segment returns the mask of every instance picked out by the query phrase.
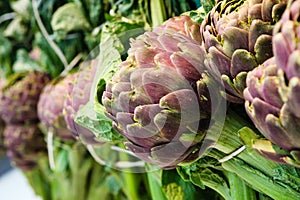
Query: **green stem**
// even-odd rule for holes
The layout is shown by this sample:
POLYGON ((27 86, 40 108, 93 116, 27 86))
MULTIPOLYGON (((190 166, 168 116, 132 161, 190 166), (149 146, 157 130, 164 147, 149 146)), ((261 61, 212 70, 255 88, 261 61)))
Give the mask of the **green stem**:
POLYGON ((250 187, 239 177, 234 173, 226 172, 225 173, 229 182, 231 199, 234 200, 241 200, 239 199, 248 200, 256 200, 256 192, 250 187))
POLYGON ((158 199, 161 200, 165 200, 167 199, 162 190, 160 182, 161 182, 160 171, 154 171, 152 172, 148 172, 147 174, 149 186, 150 191, 152 199, 154 200, 158 199))
MULTIPOLYGON (((249 186, 258 191, 263 193, 276 200, 295 199, 300 199, 300 193, 296 191, 292 188, 282 182, 273 181, 272 176, 268 176, 264 173, 258 169, 254 168, 243 161, 239 158, 233 158, 221 164, 223 169, 235 174, 240 178, 246 182, 249 186)), ((224 155, 223 153, 216 150, 212 150, 208 155, 220 160, 224 155)), ((247 152, 242 152, 245 153, 247 152)))
POLYGON ((265 194, 276 200, 296 199, 300 199, 300 193, 297 192, 293 190, 289 189, 284 186, 280 185, 279 184, 268 177, 265 177, 258 173, 251 171, 245 167, 243 163, 234 159, 222 164, 222 165, 226 171, 227 170, 233 173, 236 173, 237 175, 259 191, 261 191, 265 194))
MULTIPOLYGON (((239 116, 235 113, 229 110, 222 131, 221 135, 210 135, 211 139, 216 142, 213 146, 214 149, 209 152, 208 155, 218 160, 222 159, 225 156, 234 152, 241 147, 246 146, 245 150, 228 160, 222 163, 222 167, 226 170, 235 174, 255 189, 268 195, 274 199, 300 199, 300 194, 289 182, 285 177, 288 177, 289 172, 283 169, 284 173, 280 178, 280 180, 273 178, 275 171, 283 167, 279 164, 275 163, 266 159, 261 156, 248 146, 246 140, 250 140, 254 133, 249 131, 243 134, 243 137, 247 136, 250 138, 243 138, 243 142, 240 137, 239 131, 248 124, 239 116), (288 193, 289 197, 281 195, 288 193)), ((296 178, 293 178, 292 182, 300 184, 296 178)))
POLYGON ((129 172, 123 172, 123 177, 126 184, 126 190, 128 197, 129 200, 138 200, 140 199, 138 191, 140 184, 139 185, 140 180, 139 179, 138 174, 133 173, 129 172))
MULTIPOLYGON (((125 169, 122 173, 122 185, 125 191, 124 191, 127 196, 128 199, 131 200, 139 200, 140 198, 138 190, 140 186, 141 178, 139 174, 138 173, 134 173, 131 169, 126 169, 126 172, 125 169)), ((120 159, 122 159, 124 161, 129 161, 130 159, 129 155, 126 153, 124 153, 120 152, 120 159)))
POLYGON ((73 199, 81 200, 85 200, 86 199, 87 177, 92 166, 92 158, 88 157, 86 157, 86 151, 82 145, 78 145, 76 143, 70 151, 70 165, 72 165, 71 170, 72 187, 72 191, 74 191, 74 194, 73 199))
POLYGON ((160 0, 151 0, 150 2, 151 16, 152 22, 152 26, 155 27, 163 23, 166 19, 166 13, 165 8, 164 1, 160 0))

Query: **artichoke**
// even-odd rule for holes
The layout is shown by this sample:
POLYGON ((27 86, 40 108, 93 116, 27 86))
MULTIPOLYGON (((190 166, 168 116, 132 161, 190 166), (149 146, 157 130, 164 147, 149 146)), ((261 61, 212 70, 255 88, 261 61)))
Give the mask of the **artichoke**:
POLYGON ((39 98, 39 96, 43 88, 50 80, 49 76, 45 73, 36 71, 25 73, 20 73, 14 74, 8 79, 7 83, 2 90, 1 96, 0 103, 1 116, 4 121, 9 124, 14 123, 14 124, 18 123, 22 123, 26 121, 34 122, 38 121, 37 110, 37 105, 39 98))
POLYGON ((97 69, 98 63, 98 59, 95 59, 88 62, 82 64, 77 76, 76 80, 69 84, 69 87, 67 91, 67 96, 64 105, 64 111, 63 109, 64 116, 68 129, 70 130, 74 137, 79 138, 86 144, 102 144, 97 140, 92 132, 86 128, 81 126, 74 121, 76 116, 77 111, 89 101, 90 97, 90 92, 95 74, 97 69))
POLYGON ((53 129, 54 133, 56 133, 59 138, 65 141, 72 140, 74 139, 71 134, 67 127, 63 114, 64 102, 66 99, 66 92, 70 84, 74 82, 77 74, 75 72, 64 77, 59 77, 55 79, 45 86, 41 94, 39 99, 37 113, 38 111, 38 116, 41 122, 46 129, 53 129))
MULTIPOLYGON (((159 165, 164 168, 171 168, 175 167, 180 163, 187 163, 192 161, 197 158, 199 151, 199 145, 205 134, 210 122, 211 107, 210 95, 208 89, 205 84, 205 78, 201 76, 205 71, 205 67, 203 63, 205 51, 198 41, 192 39, 186 35, 179 33, 184 33, 184 30, 168 29, 163 25, 156 28, 151 32, 146 32, 130 42, 131 47, 128 51, 128 58, 119 65, 119 69, 114 75, 111 81, 107 82, 106 89, 102 97, 102 102, 105 107, 108 116, 114 121, 113 125, 116 130, 127 139, 126 146, 139 157, 147 162, 159 165)), ((176 26, 178 27, 189 28, 184 26, 176 26)))
POLYGON ((208 54, 207 58, 205 62, 211 69, 211 73, 215 74, 214 68, 218 70, 222 77, 215 76, 215 79, 222 80, 225 86, 227 100, 238 103, 244 102, 243 93, 246 83, 247 72, 250 71, 269 58, 273 56, 272 49, 272 32, 274 25, 278 20, 286 7, 286 1, 282 0, 225 0, 218 3, 208 14, 201 25, 201 32, 204 45, 208 54))
POLYGON ((253 147, 266 157, 280 163, 287 163, 300 167, 300 114, 299 110, 300 106, 299 102, 300 86, 299 60, 300 56, 300 43, 298 39, 300 35, 299 31, 300 27, 299 23, 300 5, 300 0, 293 3, 284 13, 281 20, 277 23, 274 29, 273 43, 274 57, 264 63, 259 67, 248 74, 247 79, 247 87, 244 94, 246 100, 245 104, 246 110, 256 126, 268 140, 259 140, 253 143, 253 147))
POLYGON ((46 144, 44 140, 44 136, 43 135, 36 124, 29 124, 15 125, 11 124, 6 126, 4 133, 4 143, 7 150, 7 155, 10 159, 13 165, 23 170, 30 170, 36 166, 39 155, 46 153, 46 144))

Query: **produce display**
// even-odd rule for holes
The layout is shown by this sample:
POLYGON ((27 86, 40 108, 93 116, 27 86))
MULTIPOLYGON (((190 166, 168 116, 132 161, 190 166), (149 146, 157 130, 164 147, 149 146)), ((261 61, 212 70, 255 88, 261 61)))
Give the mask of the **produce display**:
POLYGON ((300 200, 300 103, 299 48, 300 0, 123 0, 119 1, 111 0, 6 0, 0 3, 0 156, 5 154, 10 159, 11 165, 22 172, 37 196, 44 200, 142 199, 165 200, 224 200, 300 200))

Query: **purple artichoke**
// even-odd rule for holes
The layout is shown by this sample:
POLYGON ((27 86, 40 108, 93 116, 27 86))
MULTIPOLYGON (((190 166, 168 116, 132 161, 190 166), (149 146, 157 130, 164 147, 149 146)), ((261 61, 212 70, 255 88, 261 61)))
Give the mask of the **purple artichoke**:
POLYGON ((209 13, 204 20, 201 26, 201 32, 204 44, 208 55, 205 63, 211 68, 210 72, 214 75, 216 67, 221 75, 221 77, 215 75, 215 79, 222 80, 225 86, 227 100, 238 103, 244 102, 243 93, 246 83, 247 72, 250 71, 269 58, 273 57, 272 48, 272 32, 274 25, 280 17, 286 6, 286 1, 282 0, 225 0, 219 2, 209 13))
POLYGON ((187 35, 179 34, 185 31, 169 29, 163 26, 155 28, 152 32, 147 32, 131 41, 131 47, 128 51, 128 59, 120 64, 119 69, 107 85, 102 97, 102 102, 106 109, 108 115, 113 121, 114 128, 127 139, 126 146, 139 157, 143 160, 160 166, 166 168, 171 168, 175 167, 180 163, 193 161, 198 155, 201 142, 205 135, 210 122, 211 109, 209 92, 202 75, 205 70, 203 63, 205 51, 198 41, 192 39, 187 35))
POLYGON ((39 96, 43 88, 50 80, 49 76, 43 72, 33 71, 33 72, 13 74, 8 80, 2 91, 0 102, 1 117, 7 124, 14 123, 22 123, 26 121, 30 121, 34 122, 38 121, 37 110, 37 105, 39 98, 39 96))
POLYGON ((256 126, 269 141, 263 140, 259 140, 254 143, 254 148, 266 157, 281 163, 287 163, 300 167, 300 95, 300 75, 299 71, 300 67, 300 44, 299 40, 300 36, 300 22, 299 18, 300 12, 300 1, 297 0, 285 11, 281 19, 276 25, 273 34, 273 42, 274 58, 267 61, 261 66, 248 74, 247 79, 247 87, 244 93, 246 110, 256 126), (274 147, 270 142, 281 148, 281 151, 274 147))
POLYGON ((36 124, 24 124, 20 125, 7 125, 5 129, 4 134, 5 139, 4 140, 7 151, 7 155, 10 159, 13 165, 23 170, 30 170, 36 166, 39 155, 43 154, 47 152, 46 148, 46 144, 44 140, 44 136, 41 132, 36 124))
POLYGON ((69 84, 73 83, 75 79, 77 74, 73 73, 68 75, 64 77, 59 77, 55 79, 51 82, 45 86, 40 96, 38 104, 38 116, 41 122, 47 129, 52 128, 59 138, 65 141, 72 140, 74 139, 71 134, 67 127, 63 114, 64 103, 66 99, 66 91, 68 90, 69 84))
POLYGON ((90 97, 90 92, 98 64, 98 60, 94 58, 89 64, 85 63, 81 66, 76 79, 74 82, 70 83, 67 92, 67 96, 66 100, 64 104, 64 118, 66 122, 68 128, 75 137, 82 139, 83 142, 87 144, 103 144, 97 140, 92 132, 86 128, 79 125, 74 121, 78 110, 89 101, 90 97))

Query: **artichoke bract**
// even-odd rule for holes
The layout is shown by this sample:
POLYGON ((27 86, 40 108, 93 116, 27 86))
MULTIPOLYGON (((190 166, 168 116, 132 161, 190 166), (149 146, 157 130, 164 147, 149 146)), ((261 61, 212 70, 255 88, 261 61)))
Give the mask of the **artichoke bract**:
POLYGON ((30 170, 36 166, 39 155, 43 154, 47 152, 44 137, 37 124, 23 124, 15 125, 9 124, 11 125, 7 125, 4 131, 4 143, 7 151, 7 155, 11 161, 13 165, 23 170, 30 170))
POLYGON ((300 43, 298 39, 300 36, 299 13, 300 15, 300 0, 293 3, 284 13, 281 20, 277 23, 274 29, 273 43, 274 57, 266 62, 261 66, 249 73, 247 77, 247 87, 244 94, 246 100, 245 104, 246 110, 256 126, 269 141, 263 140, 256 141, 253 147, 266 157, 281 163, 287 163, 300 167, 300 114, 299 110, 300 106, 300 75, 299 70, 300 66, 299 62, 300 54, 300 43), (281 148, 281 151, 270 143, 271 142, 281 148))
POLYGON ((47 129, 52 128, 55 134, 61 139, 65 141, 72 140, 74 139, 67 127, 63 114, 64 103, 66 99, 66 91, 68 90, 69 84, 73 83, 76 77, 77 73, 73 73, 63 77, 59 77, 55 79, 45 86, 40 96, 38 104, 38 116, 41 122, 47 129))
POLYGON ((86 144, 90 144, 94 145, 99 144, 104 144, 98 141, 92 131, 91 131, 84 127, 79 125, 75 121, 76 114, 79 109, 86 104, 87 104, 90 98, 90 92, 96 72, 98 64, 99 59, 92 59, 94 60, 87 61, 82 64, 77 74, 76 78, 73 82, 69 84, 69 87, 67 91, 67 95, 66 100, 64 104, 64 118, 66 122, 68 128, 75 138, 80 139, 86 144))
POLYGON ((175 167, 180 163, 187 163, 192 161, 197 158, 199 150, 199 144, 204 137, 207 129, 210 123, 211 107, 211 103, 209 91, 202 76, 206 69, 203 63, 205 51, 198 41, 192 39, 186 35, 178 33, 179 31, 166 28, 163 25, 150 32, 146 32, 131 41, 127 59, 119 65, 119 69, 108 83, 102 97, 102 102, 106 109, 107 115, 114 121, 113 125, 116 130, 128 140, 125 144, 128 148, 144 161, 158 165, 164 168, 171 168, 175 167))
POLYGON ((272 46, 272 31, 276 22, 278 21, 286 6, 286 1, 282 0, 225 0, 218 3, 208 14, 201 25, 201 32, 204 45, 208 54, 206 61, 207 65, 212 68, 211 73, 215 73, 213 69, 218 69, 221 76, 215 78, 224 82, 226 90, 226 96, 228 101, 239 103, 244 103, 243 94, 247 73, 269 58, 273 57, 272 46))
POLYGON ((16 123, 22 123, 26 121, 30 121, 34 122, 38 121, 37 110, 37 105, 39 98, 39 96, 43 88, 50 80, 49 75, 43 72, 34 71, 30 72, 13 74, 8 80, 2 91, 0 102, 1 117, 7 124, 16 123))

